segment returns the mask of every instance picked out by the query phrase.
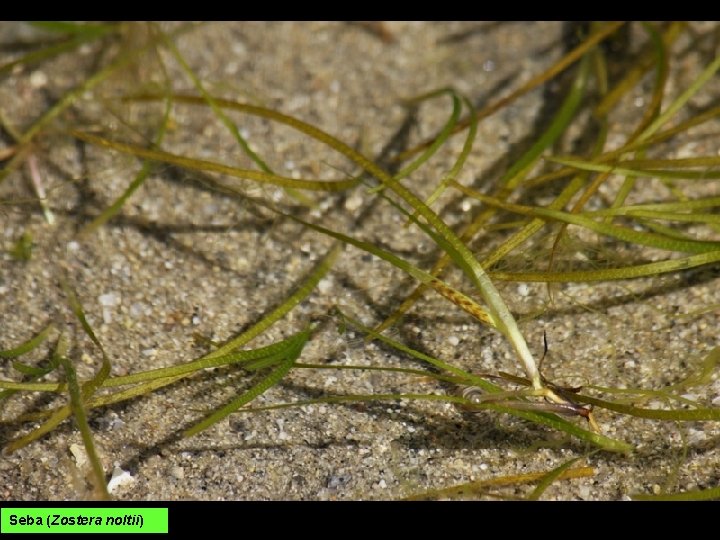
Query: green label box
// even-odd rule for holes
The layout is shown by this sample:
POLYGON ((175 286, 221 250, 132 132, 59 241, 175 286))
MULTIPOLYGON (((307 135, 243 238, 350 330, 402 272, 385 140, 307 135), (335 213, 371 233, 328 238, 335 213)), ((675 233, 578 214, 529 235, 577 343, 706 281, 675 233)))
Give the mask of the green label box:
POLYGON ((66 508, 0 508, 0 533, 168 533, 168 508, 162 508, 66 508))

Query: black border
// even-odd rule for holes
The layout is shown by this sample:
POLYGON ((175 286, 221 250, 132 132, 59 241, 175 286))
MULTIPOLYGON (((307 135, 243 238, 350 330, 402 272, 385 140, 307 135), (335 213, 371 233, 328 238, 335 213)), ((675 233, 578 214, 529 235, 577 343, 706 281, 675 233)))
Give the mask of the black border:
POLYGON ((348 534, 368 538, 395 536, 405 538, 424 534, 451 538, 509 534, 517 538, 535 538, 539 536, 564 537, 591 532, 627 536, 636 532, 646 538, 667 531, 669 517, 680 514, 685 523, 693 523, 695 518, 712 517, 719 507, 711 502, 511 502, 497 501, 475 502, 291 502, 287 501, 269 502, 136 501, 90 502, 85 501, 41 502, 0 502, 3 512, 16 507, 88 507, 169 508, 168 536, 175 537, 185 536, 192 532, 201 531, 211 535, 221 534, 241 538, 245 536, 286 534, 295 536, 326 537, 340 537, 348 534))

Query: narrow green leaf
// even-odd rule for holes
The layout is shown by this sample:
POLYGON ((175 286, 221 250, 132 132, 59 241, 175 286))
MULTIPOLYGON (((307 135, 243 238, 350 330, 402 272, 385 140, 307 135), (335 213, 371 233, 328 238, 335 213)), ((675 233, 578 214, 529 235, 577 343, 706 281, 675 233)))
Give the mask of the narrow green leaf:
POLYGON ((17 357, 27 353, 38 347, 41 343, 45 341, 50 333, 55 330, 54 324, 50 323, 37 334, 25 342, 14 348, 0 351, 0 358, 4 358, 8 359, 17 357))
POLYGON ((274 171, 252 150, 247 142, 238 129, 235 123, 228 118, 211 94, 207 92, 201 80, 187 63, 171 39, 169 39, 162 31, 158 31, 163 37, 164 44, 178 62, 183 70, 190 79, 195 87, 220 121, 228 130, 239 144, 244 153, 264 171, 269 174, 274 174, 274 171))
POLYGON ((551 484, 562 477, 563 473, 570 469, 572 465, 582 459, 582 457, 571 459, 550 471, 542 476, 533 492, 526 498, 529 500, 539 500, 542 495, 551 484))
MULTIPOLYGON (((510 189, 524 178, 525 174, 517 174, 521 171, 527 172, 539 158, 542 152, 553 144, 566 130, 578 109, 587 81, 587 73, 581 68, 568 95, 548 128, 541 138, 544 144, 534 145, 517 161, 524 166, 506 172, 501 179, 501 185, 498 193, 500 197, 508 196, 510 189)), ((484 258, 481 263, 483 268, 489 268, 525 241, 542 228, 544 221, 535 219, 507 241, 502 243, 494 252, 484 258)), ((426 284, 418 286, 386 320, 377 327, 381 331, 395 323, 423 294, 426 284)), ((460 239, 466 241, 471 240, 493 213, 491 208, 482 213, 468 226, 461 232, 460 239)), ((575 178, 551 206, 560 208, 579 190, 583 183, 582 179, 575 178)), ((463 152, 471 147, 478 118, 471 104, 467 104, 470 109, 470 131, 463 152)), ((439 276, 452 258, 444 245, 443 247, 446 252, 436 263, 430 273, 434 276, 439 276)), ((443 181, 445 186, 450 185, 456 178, 450 174, 443 181)), ((443 242, 424 227, 425 232, 431 235, 436 242, 443 242)), ((460 157, 456 165, 461 166, 460 157)))
MULTIPOLYGON (((276 308, 257 323, 236 337, 200 358, 182 366, 176 366, 105 379, 102 384, 103 388, 145 382, 148 388, 156 388, 152 379, 167 380, 167 385, 197 370, 224 365, 229 363, 247 361, 276 354, 286 355, 287 340, 254 350, 233 352, 264 332, 268 328, 281 319, 308 296, 330 269, 342 249, 342 244, 336 244, 318 263, 304 282, 276 308)), ((65 388, 64 383, 19 383, 12 381, 0 380, 0 388, 15 390, 62 392, 65 388)), ((130 389, 122 393, 133 398, 143 392, 135 394, 130 389)))
POLYGON ((49 369, 29 365, 18 361, 13 361, 12 365, 15 370, 24 375, 33 376, 43 375, 47 373, 49 369))
POLYGON ((528 151, 506 171, 501 180, 506 187, 511 188, 519 184, 539 159, 543 152, 549 148, 566 130, 572 120, 576 115, 579 106, 585 93, 590 65, 590 56, 585 56, 581 62, 579 69, 569 93, 566 97, 548 129, 536 140, 528 151))
POLYGON ((310 336, 310 331, 306 330, 300 334, 297 344, 288 351, 285 359, 269 374, 258 383, 223 407, 215 411, 203 420, 192 427, 184 431, 183 437, 190 437, 204 430, 228 416, 244 405, 248 403, 272 387, 279 383, 292 368, 294 363, 300 355, 306 343, 310 336))
POLYGON ((15 243, 12 248, 8 251, 9 255, 16 261, 29 261, 32 256, 33 241, 31 233, 25 231, 15 243))
POLYGON ((453 108, 450 117, 437 137, 420 156, 397 173, 393 178, 397 181, 408 176, 428 161, 447 140, 451 134, 459 118, 461 110, 461 99, 453 89, 441 89, 436 91, 424 94, 408 101, 414 103, 437 97, 443 95, 449 95, 452 99, 453 108))
MULTIPOLYGON (((275 173, 271 167, 252 149, 247 141, 242 135, 236 125, 224 112, 210 93, 205 88, 201 80, 191 68, 171 39, 165 38, 165 45, 178 62, 183 70, 190 79, 195 87, 222 124, 227 128, 242 150, 261 170, 269 174, 274 175, 275 173)), ((306 205, 312 205, 313 201, 308 197, 292 187, 285 186, 286 192, 292 197, 306 205)), ((162 30, 157 30, 163 35, 162 30)))
POLYGON ((631 213, 637 210, 662 212, 663 211, 687 211, 701 209, 711 207, 720 207, 720 197, 708 197, 704 198, 693 199, 682 201, 658 203, 645 203, 637 205, 632 205, 588 211, 584 211, 585 215, 591 216, 596 215, 602 216, 607 215, 624 215, 627 213, 631 213))
POLYGON ((297 290, 282 302, 279 306, 241 334, 206 355, 205 358, 212 358, 226 354, 244 345, 281 319, 308 296, 332 267, 344 247, 340 244, 335 244, 322 259, 320 259, 306 280, 299 286, 297 290))
POLYGON ((720 56, 718 54, 710 64, 709 63, 695 81, 670 104, 665 111, 656 118, 656 120, 649 125, 637 139, 641 142, 653 135, 665 124, 712 78, 720 67, 720 56))
POLYGON ((0 65, 0 77, 5 75, 11 73, 16 66, 31 66, 45 60, 76 49, 85 43, 97 37, 85 35, 74 37, 68 40, 45 47, 39 50, 30 52, 12 61, 0 65))
MULTIPOLYGON (((620 22, 613 22, 603 24, 576 47, 551 66, 545 71, 535 76, 519 88, 508 95, 484 107, 478 111, 477 118, 481 120, 492 115, 519 98, 549 81, 589 53, 601 42, 620 29, 626 23, 620 22)), ((403 160, 421 150, 435 140, 435 136, 425 142, 400 154, 397 159, 403 160)), ((471 119, 465 118, 459 122, 455 130, 457 132, 468 127, 471 119)))
POLYGON ((440 294, 449 299, 459 307, 487 325, 494 326, 494 322, 485 310, 480 307, 476 302, 463 293, 404 260, 390 252, 377 247, 371 243, 359 240, 343 234, 303 220, 294 216, 277 211, 280 214, 318 232, 334 238, 368 252, 396 266, 418 280, 432 287, 440 294))
POLYGON ((11 441, 3 448, 3 454, 9 454, 39 439, 56 428, 60 424, 71 415, 71 406, 65 405, 51 412, 49 418, 38 427, 29 433, 11 441))
MULTIPOLYGON (((617 452, 629 452, 633 449, 631 445, 582 428, 554 414, 527 410, 521 410, 508 405, 497 405, 490 402, 479 404, 474 404, 468 400, 463 399, 461 403, 479 409, 489 409, 499 411, 560 430, 605 450, 617 452)), ((463 371, 451 365, 412 349, 390 338, 378 334, 371 329, 348 317, 344 316, 353 325, 394 347, 414 357, 425 361, 440 369, 448 371, 462 378, 466 378, 469 384, 477 386, 490 393, 498 393, 504 391, 498 386, 493 384, 482 378, 463 371)), ((519 401, 518 406, 523 404, 519 401)))
MULTIPOLYGON (((25 446, 38 439, 56 427, 71 414, 71 409, 68 404, 50 413, 49 418, 38 427, 27 434, 14 440, 9 442, 3 449, 3 454, 9 454, 16 450, 25 446)), ((50 364, 59 366, 61 358, 67 354, 68 345, 67 341, 62 334, 58 337, 57 345, 53 353, 53 358, 50 364)), ((68 386, 65 382, 60 385, 64 389, 68 386)))
POLYGON ((698 171, 684 170, 680 171, 669 169, 652 169, 634 168, 622 166, 623 162, 619 162, 618 166, 601 163, 596 163, 579 160, 556 157, 545 157, 549 161, 554 162, 581 170, 610 173, 632 177, 640 177, 657 178, 675 180, 712 180, 720 178, 720 171, 713 170, 707 171, 698 171))
MULTIPOLYGON (((142 164, 140 171, 122 194, 108 207, 89 223, 81 229, 79 236, 87 236, 91 234, 117 214, 125 203, 145 181, 153 170, 154 163, 146 160, 142 164)), ((155 147, 160 147, 166 133, 172 108, 172 97, 168 91, 163 117, 154 141, 155 147)))
MULTIPOLYGON (((289 126, 327 145, 359 166, 391 189, 411 206, 430 224, 445 241, 447 252, 466 274, 477 288, 488 306, 490 318, 511 343, 533 383, 538 388, 543 386, 533 357, 513 317, 493 283, 471 251, 443 221, 421 200, 399 182, 394 182, 390 175, 371 160, 341 141, 315 126, 306 123, 296 118, 280 113, 274 110, 227 100, 215 99, 218 105, 272 120, 289 126)), ((203 100, 194 96, 174 95, 175 101, 196 104, 204 104, 203 100)), ((157 100, 157 96, 150 94, 127 98, 135 100, 157 100)))
POLYGON ((459 368, 416 350, 409 347, 364 325, 359 321, 353 318, 336 308, 336 310, 340 315, 344 321, 372 337, 379 340, 400 351, 413 357, 429 364, 436 368, 453 374, 463 380, 465 385, 473 385, 478 386, 489 392, 499 392, 500 388, 480 377, 474 375, 459 368))
MULTIPOLYGON (((547 473, 527 473, 515 475, 511 475, 465 483, 445 488, 428 490, 422 493, 414 494, 403 499, 404 500, 434 500, 444 498, 455 498, 463 496, 467 497, 480 495, 491 488, 510 486, 516 486, 524 484, 531 484, 545 477, 547 473)), ((558 479, 566 479, 588 477, 593 476, 594 470, 589 467, 582 467, 563 471, 558 479)))
MULTIPOLYGON (((147 43, 140 47, 128 50, 120 54, 116 60, 93 75, 84 80, 83 83, 63 96, 56 104, 42 115, 23 135, 18 143, 24 144, 28 142, 48 124, 69 107, 83 94, 87 92, 109 77, 113 73, 137 60, 139 56, 148 51, 158 43, 159 39, 152 39, 147 43)), ((192 25, 185 25, 172 33, 177 35, 192 28, 192 25)))
MULTIPOLYGON (((67 297, 69 306, 80 323, 83 329, 100 351, 102 356, 102 364, 96 375, 82 385, 81 398, 84 401, 88 400, 97 389, 101 387, 111 372, 111 363, 101 343, 88 323, 81 305, 74 291, 68 283, 63 279, 61 285, 67 297)), ((53 429, 69 416, 71 409, 68 405, 56 410, 46 422, 28 434, 9 443, 5 448, 5 452, 11 452, 39 438, 53 429)), ((11 385, 2 385, 10 389, 11 385)))
POLYGON ((464 193, 479 199, 487 204, 518 214, 559 221, 580 226, 601 234, 619 239, 630 243, 639 244, 666 250, 693 253, 704 253, 720 249, 720 242, 694 240, 684 241, 670 238, 666 236, 647 232, 641 232, 625 227, 595 221, 582 215, 546 208, 528 206, 506 203, 495 198, 486 196, 453 181, 453 186, 464 193))
MULTIPOLYGON (((154 39, 139 48, 129 49, 120 54, 116 60, 93 75, 84 80, 82 84, 63 95, 53 106, 46 111, 25 131, 17 142, 19 146, 26 146, 37 135, 84 94, 94 88, 117 71, 135 62, 139 57, 157 44, 158 40, 154 39)), ((0 183, 20 164, 19 153, 0 172, 0 183)), ((195 25, 183 25, 171 34, 178 35, 193 28, 195 25)))
POLYGON ((145 371, 128 375, 111 378, 105 381, 104 387, 112 387, 138 383, 158 379, 183 375, 201 370, 239 363, 249 363, 242 368, 250 370, 253 363, 259 361, 276 362, 287 357, 290 352, 296 349, 299 341, 306 338, 305 334, 301 332, 279 342, 257 349, 236 351, 226 354, 210 356, 206 355, 196 360, 179 365, 145 371))
POLYGON ((712 374, 720 363, 720 346, 717 346, 709 352, 703 361, 698 371, 693 373, 684 380, 664 388, 670 390, 676 391, 694 387, 711 383, 712 379, 712 374))
POLYGON ((83 384, 83 399, 87 399, 100 387, 111 372, 111 363, 101 343, 87 321, 81 304, 79 301, 75 292, 64 278, 61 282, 61 286, 67 297, 68 302, 74 314, 81 324, 82 328, 101 352, 102 360, 101 368, 93 378, 83 384))
POLYGON ((322 181, 318 180, 297 179, 259 171, 239 168, 212 161, 191 158, 159 150, 148 149, 141 146, 114 141, 75 130, 70 130, 70 134, 79 139, 92 144, 124 153, 143 159, 167 163, 192 170, 219 173, 230 176, 284 187, 320 191, 343 191, 355 186, 359 181, 358 179, 322 181))
MULTIPOLYGON (((628 69, 623 78, 611 91, 607 93, 596 107, 594 113, 595 115, 600 117, 607 116, 620 100, 625 95, 631 91, 643 77, 652 66, 657 63, 658 51, 657 44, 654 43, 647 46, 636 63, 628 69)), ((674 23, 663 33, 663 43, 666 47, 672 44, 680 35, 686 23, 674 23)))
MULTIPOLYGON (((431 206, 441 195, 446 189, 450 180, 454 180, 460 173, 472 149, 476 137, 478 124, 476 109, 470 101, 463 96, 462 100, 466 107, 470 112, 468 133, 462 150, 456 159, 455 163, 448 172, 442 179, 425 202, 426 206, 431 206)), ((450 121, 438 138, 428 149, 439 148, 451 134, 453 123, 451 127, 450 121)), ((459 114, 459 97, 451 89, 455 111, 456 106, 459 114)))
POLYGON ((117 30, 117 24, 80 23, 65 21, 31 21, 30 25, 46 31, 67 34, 77 35, 95 38, 116 30, 117 30))
POLYGON ((89 426, 83 398, 82 394, 75 370, 70 360, 64 356, 60 356, 60 362, 65 372, 65 376, 70 397, 71 409, 81 434, 85 449, 95 477, 95 486, 102 499, 110 501, 110 497, 105 480, 105 474, 99 457, 96 450, 92 432, 89 426))
POLYGON ((642 408, 579 394, 575 397, 577 401, 636 417, 655 420, 678 421, 720 421, 720 408, 671 409, 673 410, 642 408))
MULTIPOLYGON (((65 344, 63 340, 59 339, 51 356, 48 366, 42 368, 38 368, 15 361, 13 363, 14 368, 18 369, 17 363, 25 367, 26 371, 21 368, 20 371, 30 375, 30 381, 34 381, 56 369, 59 363, 59 356, 62 351, 61 347, 65 344)), ((26 352, 33 349, 46 338, 48 333, 54 329, 54 325, 51 323, 37 335, 27 342, 14 350, 16 351, 31 342, 41 337, 42 339, 38 340, 36 344, 32 344, 26 352)), ((0 401, 7 399, 18 391, 17 389, 5 389, 0 392, 0 401)))
POLYGON ((691 490, 679 493, 663 493, 655 495, 647 494, 634 494, 630 496, 632 500, 643 501, 689 501, 712 500, 720 499, 720 486, 706 489, 691 490))
POLYGON ((650 276, 656 276, 664 273, 675 272, 714 263, 720 261, 720 250, 717 250, 681 258, 617 268, 611 268, 595 270, 585 270, 558 272, 506 272, 494 271, 490 273, 495 280, 507 281, 532 282, 583 282, 628 279, 650 276))

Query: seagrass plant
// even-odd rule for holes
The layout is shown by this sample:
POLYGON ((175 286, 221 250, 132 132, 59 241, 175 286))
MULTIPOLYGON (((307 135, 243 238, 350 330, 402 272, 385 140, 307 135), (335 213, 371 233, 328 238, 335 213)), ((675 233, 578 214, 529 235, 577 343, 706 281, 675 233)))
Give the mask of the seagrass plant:
MULTIPOLYGON (((3 402, 29 395, 67 395, 67 404, 36 408, 2 419, 17 430, 16 436, 2 442, 6 453, 14 452, 53 432, 71 416, 80 431, 94 476, 95 496, 107 498, 106 473, 94 443, 91 415, 116 403, 143 399, 165 387, 235 372, 246 380, 245 387, 212 411, 197 403, 183 405, 196 419, 176 437, 192 437, 231 416, 312 405, 406 400, 447 403, 473 413, 510 415, 569 435, 595 452, 632 452, 635 441, 610 437, 608 410, 629 417, 678 422, 718 422, 720 410, 688 397, 689 389, 711 384, 720 350, 712 347, 692 374, 661 389, 603 387, 591 379, 572 387, 551 380, 531 351, 500 282, 546 282, 548 299, 559 293, 553 284, 609 282, 670 275, 701 267, 715 268, 720 260, 719 156, 664 157, 673 141, 718 119, 720 106, 690 104, 716 86, 720 53, 698 54, 706 60, 686 88, 669 90, 678 43, 688 51, 703 51, 719 33, 716 27, 701 32, 685 23, 650 24, 599 23, 587 25, 551 67, 482 104, 449 86, 404 99, 408 117, 421 118, 425 108, 448 106, 444 124, 431 137, 405 145, 389 157, 377 158, 355 141, 345 141, 324 128, 254 99, 227 98, 189 64, 177 42, 203 25, 33 23, 56 37, 0 66, 0 78, 94 46, 105 52, 91 74, 25 125, 15 125, 7 110, 2 110, 5 140, 0 183, 26 172, 34 194, 29 197, 2 190, 3 210, 29 216, 40 213, 50 229, 64 207, 39 173, 48 141, 58 140, 139 161, 141 167, 116 199, 93 215, 65 214, 62 218, 75 220, 75 240, 91 244, 104 228, 121 221, 130 203, 142 199, 147 180, 161 171, 178 171, 206 190, 277 223, 298 227, 319 240, 317 263, 278 305, 265 311, 258 321, 220 343, 200 334, 193 337, 207 351, 190 360, 120 375, 112 370, 114 352, 101 342, 87 315, 87 299, 66 271, 59 283, 73 316, 101 359, 100 369, 85 379, 78 374, 79 344, 71 342, 70 322, 27 320, 27 341, 11 344, 0 334, 7 375, 0 380, 3 402), (374 328, 337 305, 279 341, 270 330, 312 296, 346 250, 359 249, 393 266, 415 281, 415 288, 374 328), (389 334, 428 292, 439 296, 475 319, 478 331, 498 331, 511 346, 521 375, 501 370, 480 373, 441 359, 389 334), (557 83, 564 90, 556 108, 519 155, 512 156, 491 187, 468 183, 468 163, 477 149, 483 121, 512 107, 534 92, 557 83), (356 370, 362 378, 373 373, 426 378, 441 384, 444 392, 325 394, 285 403, 256 404, 258 399, 302 369, 323 374, 333 370, 356 370), (332 166, 335 178, 279 173, 273 156, 257 150, 242 127, 248 119, 286 130, 343 160, 332 166), (327 330, 327 321, 361 333, 413 362, 412 367, 301 362, 306 346, 327 330), (372 239, 360 218, 341 231, 342 205, 322 202, 361 195, 366 217, 385 210, 401 215, 406 231, 423 233, 436 251, 430 266, 372 239), (176 119, 195 110, 207 112, 233 140, 247 167, 202 153, 191 155, 168 143, 183 125, 176 119), (611 141, 614 115, 639 91, 643 92, 641 112, 633 125, 611 141), (429 191, 413 180, 450 148, 459 148, 429 191), (121 73, 139 73, 149 61, 154 75, 121 92, 101 93, 121 73), (448 200, 462 201, 476 208, 469 221, 458 226, 447 217, 448 200), (642 45, 621 60, 612 57, 612 46, 630 32, 642 45), (663 200, 644 200, 641 193, 643 178, 658 181, 669 195, 663 200), (84 110, 100 105, 114 129, 86 120, 84 110), (44 342, 54 343, 44 364, 20 358, 37 353, 44 342), (526 250, 541 254, 533 262, 516 263, 526 250), (145 107, 148 114, 123 117, 124 112, 145 107), (265 338, 266 345, 243 348, 256 338, 265 338), (594 250, 599 255, 594 261, 583 255, 594 250), (642 406, 655 399, 664 406, 642 406)), ((528 497, 536 500, 556 480, 593 475, 592 467, 576 466, 581 455, 541 473, 518 474, 414 494, 410 498, 475 496, 503 486, 535 485, 528 497)), ((16 237, 3 264, 21 265, 33 257, 33 238, 27 230, 16 237)), ((662 496, 666 498, 717 498, 720 487, 662 496)), ((385 43, 394 39, 384 26, 370 26, 385 43)), ((139 229, 152 230, 150 219, 137 221, 139 229)))

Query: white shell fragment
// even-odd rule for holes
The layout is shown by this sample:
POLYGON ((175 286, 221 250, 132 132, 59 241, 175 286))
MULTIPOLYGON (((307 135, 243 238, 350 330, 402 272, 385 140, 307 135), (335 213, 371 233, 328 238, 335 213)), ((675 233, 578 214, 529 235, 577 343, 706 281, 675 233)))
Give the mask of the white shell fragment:
POLYGON ((107 486, 108 492, 112 494, 117 488, 123 486, 131 484, 135 482, 135 478, 128 472, 123 470, 119 467, 115 466, 113 470, 112 476, 107 486))

